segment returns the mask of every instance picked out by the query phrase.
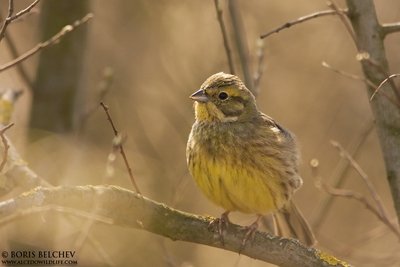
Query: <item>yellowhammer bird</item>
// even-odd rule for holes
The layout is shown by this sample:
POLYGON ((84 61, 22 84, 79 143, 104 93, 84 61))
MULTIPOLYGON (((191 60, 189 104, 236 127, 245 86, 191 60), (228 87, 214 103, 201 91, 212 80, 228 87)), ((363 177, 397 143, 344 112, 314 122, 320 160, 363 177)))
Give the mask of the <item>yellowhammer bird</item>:
POLYGON ((302 184, 302 180, 298 173, 298 164, 299 154, 294 136, 268 116, 259 111, 256 105, 255 98, 238 77, 233 75, 220 72, 211 76, 204 82, 199 90, 189 97, 195 101, 194 107, 196 120, 192 127, 187 146, 186 154, 189 171, 200 188, 209 199, 226 210, 219 220, 220 229, 223 221, 227 222, 229 212, 236 211, 258 215, 256 222, 250 226, 253 232, 257 228, 259 219, 264 215, 272 213, 277 227, 277 235, 296 238, 310 246, 314 244, 315 238, 308 224, 292 200, 292 195, 302 184))

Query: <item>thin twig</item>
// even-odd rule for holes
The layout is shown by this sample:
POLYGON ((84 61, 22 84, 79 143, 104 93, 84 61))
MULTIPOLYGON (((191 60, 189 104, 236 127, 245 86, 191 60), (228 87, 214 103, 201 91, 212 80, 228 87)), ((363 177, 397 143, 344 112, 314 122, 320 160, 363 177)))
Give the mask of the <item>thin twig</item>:
MULTIPOLYGON (((122 156, 129 175, 132 183, 135 189, 138 194, 141 194, 139 189, 134 178, 133 173, 126 156, 122 143, 121 143, 117 146, 119 146, 119 150, 122 156)), ((110 115, 108 106, 101 102, 100 104, 104 110, 106 114, 108 120, 111 126, 114 133, 115 137, 119 137, 119 133, 115 126, 113 121, 110 115)))
MULTIPOLYGON (((358 58, 362 61, 366 62, 371 65, 377 68, 380 73, 386 77, 389 77, 390 75, 383 66, 373 59, 372 59, 368 53, 362 53, 358 55, 358 58)), ((400 92, 396 85, 392 79, 388 79, 389 84, 392 89, 393 92, 397 99, 397 103, 398 101, 400 104, 400 92)))
POLYGON ((360 51, 358 43, 354 32, 350 22, 349 22, 346 14, 342 9, 338 8, 338 7, 334 1, 335 0, 331 0, 327 2, 328 6, 338 14, 340 19, 344 25, 346 29, 350 35, 357 49, 357 51, 360 51))
MULTIPOLYGON (((263 39, 275 33, 277 33, 284 29, 290 28, 290 27, 312 19, 324 16, 331 15, 336 15, 338 11, 332 10, 327 10, 323 11, 320 11, 304 16, 298 18, 294 20, 287 22, 284 24, 266 33, 261 35, 260 38, 263 39)), ((347 9, 342 9, 341 12, 347 12, 347 9)))
MULTIPOLYGON (((331 70, 339 74, 352 79, 359 80, 364 82, 372 88, 376 88, 377 87, 373 82, 366 78, 360 76, 345 72, 341 70, 334 68, 324 61, 322 62, 322 66, 331 70)), ((379 91, 383 96, 393 104, 399 107, 400 109, 400 103, 398 102, 390 96, 387 93, 383 91, 379 91)), ((377 90, 375 90, 374 94, 376 94, 377 90)), ((372 100, 372 96, 371 99, 369 100, 372 100)))
POLYGON ((337 69, 328 64, 328 63, 324 61, 320 64, 322 64, 322 66, 332 71, 348 78, 355 79, 353 80, 358 80, 362 81, 366 83, 370 86, 372 87, 376 87, 376 85, 371 81, 363 77, 350 73, 337 69))
POLYGON ((9 0, 8 9, 8 13, 6 19, 4 21, 0 30, 0 42, 4 37, 7 26, 11 23, 12 20, 11 19, 12 16, 14 11, 14 2, 13 0, 9 0))
POLYGON ((230 71, 231 74, 235 74, 235 72, 233 60, 231 50, 228 39, 228 37, 226 29, 223 18, 223 13, 222 9, 220 5, 220 1, 218 0, 214 0, 215 7, 217 15, 218 22, 220 26, 220 28, 223 39, 224 46, 227 58, 230 71))
POLYGON ((8 151, 10 147, 8 143, 8 141, 4 134, 5 134, 6 131, 14 125, 14 123, 11 123, 1 129, 0 132, 0 137, 4 148, 2 162, 1 160, 0 167, 0 172, 3 170, 7 162, 8 156, 8 151))
POLYGON ((94 14, 90 13, 86 15, 81 19, 74 22, 73 25, 67 25, 62 28, 61 31, 56 34, 46 41, 38 44, 34 47, 17 58, 7 63, 0 66, 0 72, 1 72, 10 68, 32 56, 43 49, 58 43, 67 33, 71 32, 81 25, 92 19, 94 14))
POLYGON ((400 30, 400 22, 395 22, 397 23, 390 23, 382 24, 381 27, 384 37, 389 34, 399 32, 400 30))
POLYGON ((347 151, 343 148, 339 142, 332 140, 331 139, 331 144, 337 149, 338 149, 340 156, 343 157, 348 160, 352 167, 355 169, 366 185, 380 212, 382 216, 386 217, 390 217, 389 216, 374 186, 368 176, 365 172, 361 167, 347 151))
POLYGON ((238 0, 228 0, 228 7, 231 19, 232 27, 235 41, 238 52, 245 83, 248 89, 253 92, 253 84, 252 73, 250 64, 248 47, 247 42, 246 34, 243 21, 240 13, 240 9, 238 5, 238 0))
POLYGON ((378 209, 377 209, 362 195, 360 193, 345 189, 340 189, 331 187, 326 184, 321 182, 320 184, 323 189, 328 193, 334 196, 343 197, 347 198, 354 199, 360 202, 369 210, 375 215, 377 216, 380 221, 382 221, 400 240, 400 233, 398 229, 391 221, 388 217, 382 216, 378 209))
POLYGON ((30 12, 40 1, 41 0, 36 0, 32 3, 26 8, 20 11, 9 19, 12 21, 13 21, 30 12))
MULTIPOLYGON (((334 199, 331 195, 327 195, 325 199, 321 201, 317 211, 315 213, 314 218, 312 222, 313 229, 317 232, 320 228, 323 223, 327 218, 327 214, 331 209, 334 199)), ((339 188, 343 186, 348 176, 346 174, 349 169, 350 165, 348 160, 341 158, 328 180, 330 181, 335 188, 339 188)), ((348 148, 349 153, 355 158, 359 154, 360 150, 367 139, 371 132, 374 127, 374 122, 370 121, 367 126, 363 129, 361 133, 356 135, 353 139, 348 148)), ((317 165, 312 169, 314 172, 318 169, 315 168, 317 165)), ((318 175, 314 175, 314 179, 318 177, 318 175)))
POLYGON ((375 96, 379 91, 382 86, 389 80, 395 77, 396 77, 400 76, 400 74, 393 74, 389 76, 380 83, 378 87, 376 87, 375 91, 373 93, 370 98, 370 101, 372 101, 375 96))

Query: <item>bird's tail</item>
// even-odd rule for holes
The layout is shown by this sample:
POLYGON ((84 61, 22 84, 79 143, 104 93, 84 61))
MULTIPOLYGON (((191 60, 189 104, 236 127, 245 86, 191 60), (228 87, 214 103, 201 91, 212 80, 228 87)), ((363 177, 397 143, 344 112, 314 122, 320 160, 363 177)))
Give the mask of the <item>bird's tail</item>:
POLYGON ((307 246, 311 246, 315 244, 316 240, 312 231, 306 220, 293 202, 294 201, 289 201, 282 209, 274 213, 274 217, 276 226, 277 233, 279 236, 296 238, 307 246))

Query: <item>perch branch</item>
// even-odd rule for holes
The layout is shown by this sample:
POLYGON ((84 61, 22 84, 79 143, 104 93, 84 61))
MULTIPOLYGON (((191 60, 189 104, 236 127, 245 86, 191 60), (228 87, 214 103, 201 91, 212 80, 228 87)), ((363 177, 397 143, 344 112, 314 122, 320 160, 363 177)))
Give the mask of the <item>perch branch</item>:
POLYGON ((61 31, 56 34, 46 41, 40 43, 28 51, 11 61, 7 63, 0 66, 0 72, 1 72, 8 69, 25 60, 37 53, 43 49, 58 43, 64 36, 73 31, 78 27, 90 20, 93 16, 94 15, 90 13, 86 15, 81 19, 74 22, 73 25, 67 25, 62 28, 61 31))
POLYGON ((223 18, 223 13, 222 9, 220 5, 220 1, 218 0, 214 0, 215 7, 217 15, 218 22, 220 26, 221 33, 223 38, 223 42, 227 58, 230 71, 231 74, 235 74, 235 72, 233 60, 231 50, 228 39, 228 37, 226 29, 223 18))
MULTIPOLYGON (((217 232, 209 229, 209 224, 214 218, 189 214, 169 207, 128 190, 114 186, 78 186, 74 187, 37 188, 12 199, 0 202, 0 222, 5 220, 19 211, 52 205, 80 210, 84 212, 91 212, 94 202, 98 205, 95 217, 111 219, 115 225, 148 231, 172 239, 207 245, 239 253, 247 228, 228 223, 224 240, 224 247, 217 232)), ((304 246, 296 240, 277 237, 257 231, 254 236, 253 241, 248 243, 241 253, 250 257, 272 263, 283 267, 296 266, 349 266, 349 265, 322 251, 304 246)))

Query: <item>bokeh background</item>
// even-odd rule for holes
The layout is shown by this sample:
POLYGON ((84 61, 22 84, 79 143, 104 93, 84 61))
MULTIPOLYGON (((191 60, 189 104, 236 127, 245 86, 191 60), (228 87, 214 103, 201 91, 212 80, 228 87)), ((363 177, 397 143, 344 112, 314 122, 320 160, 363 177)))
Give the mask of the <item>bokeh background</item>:
MULTIPOLYGON (((71 128, 54 131, 32 125, 33 89, 15 68, 0 73, 0 89, 18 88, 24 91, 16 106, 13 118, 15 125, 7 134, 31 168, 53 185, 113 184, 132 189, 127 172, 120 157, 113 163, 114 173, 110 175, 106 172, 113 134, 102 109, 98 106, 100 97, 110 108, 110 112, 118 128, 125 137, 124 146, 138 184, 145 196, 191 213, 219 216, 222 210, 208 201, 196 187, 186 168, 185 149, 187 137, 194 119, 191 100, 187 97, 197 89, 207 77, 216 72, 229 70, 213 1, 190 1, 168 0, 157 1, 135 0, 87 1, 86 9, 94 14, 94 19, 65 37, 70 41, 80 34, 86 35, 80 55, 70 59, 79 62, 75 99, 70 105, 73 114, 71 128), (101 97, 104 83, 108 83, 106 96, 101 97)), ((330 144, 330 140, 336 140, 349 150, 357 144, 362 144, 354 157, 371 179, 393 219, 395 215, 377 137, 374 129, 370 130, 373 120, 364 84, 360 81, 347 78, 321 66, 323 60, 335 68, 361 76, 354 44, 338 17, 327 16, 292 27, 265 39, 263 70, 257 101, 259 108, 296 134, 301 147, 302 157, 301 173, 305 183, 295 196, 296 202, 315 229, 320 247, 358 266, 396 266, 400 258, 399 242, 386 226, 361 204, 353 200, 335 198, 329 208, 322 206, 328 195, 315 186, 317 176, 330 183, 343 162, 337 150, 330 144), (311 171, 309 161, 316 158, 319 163, 317 174, 311 171)), ((77 251, 81 266, 266 266, 268 264, 210 247, 170 240, 147 232, 95 223, 88 232, 99 241, 101 249, 86 241, 76 247, 84 220, 73 218, 74 224, 61 213, 47 211, 40 214, 21 216, 0 228, 0 249, 68 249, 77 251)), ((238 2, 245 28, 252 72, 257 68, 257 41, 260 35, 288 21, 313 12, 328 9, 324 0, 290 1, 271 1, 252 0, 238 2)), ((32 13, 7 27, 7 35, 14 40, 17 50, 21 54, 43 40, 41 18, 46 2, 64 5, 78 0, 57 1, 43 0, 32 13)), ((374 1, 380 22, 400 21, 400 2, 395 0, 374 1)), ((385 41, 391 72, 400 73, 399 34, 391 34, 385 41)), ((344 174, 343 187, 362 193, 370 200, 367 189, 354 169, 350 168, 344 174)), ((31 81, 35 81, 40 60, 39 54, 21 64, 31 81)), ((239 62, 225 1, 221 1, 236 66, 239 71, 239 62)), ((6 42, 2 41, 0 48, 1 65, 14 58, 6 42)), ((250 224, 255 217, 233 214, 232 221, 243 225, 250 224)), ((63 15, 70 23, 82 17, 79 13, 66 10, 63 15)), ((0 198, 9 199, 24 191, 19 187, 0 198)), ((7 15, 7 1, 1 1, 0 12, 3 18, 7 15)), ((15 10, 26 7, 31 1, 17 0, 15 10)), ((50 98, 39 106, 54 105, 54 98, 50 98)), ((40 117, 44 126, 48 119, 45 111, 40 117)), ((55 69, 59 59, 54 55, 55 69)), ((345 1, 336 1, 343 8, 345 1)), ((64 81, 56 82, 52 86, 56 87, 64 81)), ((58 95, 61 104, 64 96, 58 95)))

